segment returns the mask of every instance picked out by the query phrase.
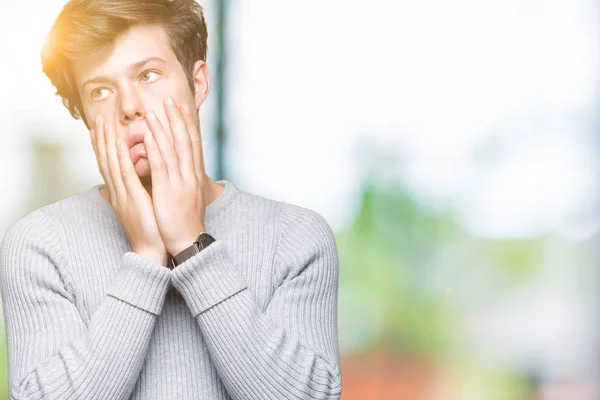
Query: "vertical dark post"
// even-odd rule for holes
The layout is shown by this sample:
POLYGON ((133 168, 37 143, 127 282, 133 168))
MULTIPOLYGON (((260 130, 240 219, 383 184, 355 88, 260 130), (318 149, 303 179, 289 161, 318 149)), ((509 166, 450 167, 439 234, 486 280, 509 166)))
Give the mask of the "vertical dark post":
POLYGON ((226 0, 216 0, 217 25, 216 29, 217 43, 217 49, 218 53, 216 63, 217 74, 216 85, 217 96, 216 103, 216 149, 217 153, 216 158, 217 168, 215 180, 227 178, 225 167, 225 140, 226 136, 225 109, 226 77, 226 54, 225 50, 227 37, 226 35, 227 29, 226 0))

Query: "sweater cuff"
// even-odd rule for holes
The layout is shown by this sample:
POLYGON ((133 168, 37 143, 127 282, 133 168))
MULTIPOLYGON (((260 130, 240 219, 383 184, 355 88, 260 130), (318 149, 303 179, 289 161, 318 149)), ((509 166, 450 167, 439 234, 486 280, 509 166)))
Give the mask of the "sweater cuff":
POLYGON ((134 252, 125 252, 123 259, 123 266, 116 277, 112 287, 108 290, 108 295, 115 297, 156 315, 160 315, 166 295, 170 287, 170 270, 134 252))
POLYGON ((216 240, 212 244, 182 263, 172 270, 172 285, 177 288, 184 298, 194 317, 213 306, 246 288, 247 284, 231 264, 224 241, 216 240))

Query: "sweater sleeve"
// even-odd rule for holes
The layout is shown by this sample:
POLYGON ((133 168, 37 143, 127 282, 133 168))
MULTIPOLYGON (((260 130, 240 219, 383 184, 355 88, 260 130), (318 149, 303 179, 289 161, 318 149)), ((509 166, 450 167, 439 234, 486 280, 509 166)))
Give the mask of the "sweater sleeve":
POLYGON ((218 240, 174 269, 172 283, 181 293, 202 330, 209 351, 222 381, 233 399, 338 399, 341 394, 341 375, 339 365, 337 322, 338 256, 333 233, 323 216, 311 210, 293 207, 287 210, 283 208, 282 222, 274 268, 274 279, 278 283, 270 302, 264 311, 259 308, 251 291, 232 263, 224 242, 218 240))
MULTIPOLYGON (((123 254, 122 264, 105 298, 88 321, 84 322, 76 306, 73 284, 52 218, 39 209, 11 225, 5 236, 0 251, 0 269, 1 291, 7 342, 9 373, 9 390, 11 399, 126 399, 130 396, 142 367, 156 319, 161 310, 170 282, 170 270, 132 252, 123 254)), ((88 268, 98 268, 95 264, 88 268)))

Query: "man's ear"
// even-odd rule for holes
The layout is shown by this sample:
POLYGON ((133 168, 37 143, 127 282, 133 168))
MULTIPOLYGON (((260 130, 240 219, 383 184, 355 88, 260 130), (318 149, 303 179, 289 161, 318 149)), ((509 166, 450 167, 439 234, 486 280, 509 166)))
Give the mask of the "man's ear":
POLYGON ((208 95, 210 88, 210 75, 207 64, 203 60, 199 60, 195 63, 193 72, 194 84, 194 96, 196 108, 199 109, 202 104, 208 95))

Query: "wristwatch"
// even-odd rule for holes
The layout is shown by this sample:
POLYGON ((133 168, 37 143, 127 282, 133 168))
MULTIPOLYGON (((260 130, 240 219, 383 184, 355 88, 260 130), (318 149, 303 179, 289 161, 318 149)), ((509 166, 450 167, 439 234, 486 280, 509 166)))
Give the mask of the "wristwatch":
POLYGON ((176 255, 170 257, 170 268, 172 269, 179 265, 204 249, 217 240, 209 234, 205 232, 201 232, 191 246, 183 250, 176 255))

